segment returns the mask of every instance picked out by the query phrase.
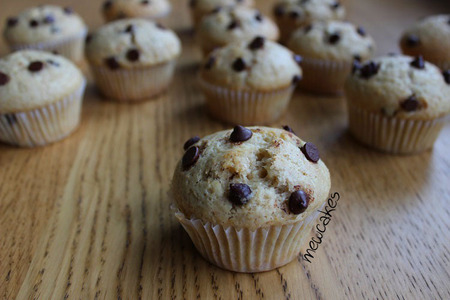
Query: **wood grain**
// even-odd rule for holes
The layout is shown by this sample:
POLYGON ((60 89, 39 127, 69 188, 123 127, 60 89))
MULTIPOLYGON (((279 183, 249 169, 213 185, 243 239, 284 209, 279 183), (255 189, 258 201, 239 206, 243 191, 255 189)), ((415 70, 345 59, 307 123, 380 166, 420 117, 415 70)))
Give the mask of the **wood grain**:
MULTIPOLYGON (((204 135, 229 127, 206 117, 203 99, 196 85, 195 76, 201 55, 189 30, 186 0, 175 0, 173 14, 166 24, 176 29, 182 40, 184 49, 173 84, 167 94, 149 102, 133 105, 116 104, 102 100, 92 83, 88 86, 83 113, 83 123, 76 133, 67 140, 44 148, 18 149, 0 144, 0 298, 5 299, 341 299, 450 299, 450 155, 450 126, 445 127, 433 151, 416 156, 394 156, 381 154, 361 146, 348 136, 344 98, 319 97, 296 92, 287 115, 273 126, 290 124, 301 137, 318 145, 332 175, 332 192, 340 192, 341 198, 312 264, 299 259, 280 269, 260 274, 240 274, 224 271, 209 264, 201 258, 169 209, 170 199, 167 193, 173 169, 182 152, 182 142, 195 134, 204 135)), ((347 0, 349 19, 363 25, 376 39, 379 53, 398 52, 397 40, 403 28, 425 15, 450 11, 447 1, 391 0, 347 0)), ((99 10, 102 1, 51 1, 70 6, 82 14, 91 28, 101 25, 99 10)), ((5 1, 1 4, 0 21, 37 2, 32 0, 5 1)), ((267 13, 272 3, 260 1, 258 5, 267 13)), ((1 43, 1 52, 6 54, 6 46, 1 43)))

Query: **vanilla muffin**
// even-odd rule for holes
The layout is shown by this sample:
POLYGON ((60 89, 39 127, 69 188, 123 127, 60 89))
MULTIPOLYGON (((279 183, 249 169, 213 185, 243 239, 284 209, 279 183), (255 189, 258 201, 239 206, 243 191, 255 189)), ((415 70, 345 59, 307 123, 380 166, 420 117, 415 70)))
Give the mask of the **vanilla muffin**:
POLYGON ((72 60, 76 63, 81 63, 83 59, 84 41, 87 31, 87 27, 81 18, 70 7, 62 7, 51 5, 43 5, 28 9, 20 13, 15 17, 8 18, 4 30, 4 38, 12 50, 29 49, 33 49, 44 50, 61 54, 72 60))
POLYGON ((367 34, 363 27, 358 27, 348 22, 336 21, 317 21, 295 31, 292 35, 288 43, 288 47, 295 53, 302 56, 301 66, 304 72, 304 77, 300 85, 302 89, 314 92, 323 93, 342 93, 345 80, 350 73, 355 59, 357 63, 365 61, 371 58, 374 52, 375 47, 373 39, 367 34))
POLYGON ((20 50, 0 59, 0 141, 14 145, 27 147, 42 146, 59 140, 65 137, 75 130, 79 123, 82 100, 85 84, 85 79, 80 71, 73 63, 61 56, 37 50, 20 50))
POLYGON ((350 130, 355 137, 363 143, 380 150, 393 153, 401 153, 405 154, 420 152, 431 148, 439 133, 444 123, 445 116, 450 113, 450 75, 448 71, 443 73, 434 65, 424 61, 422 57, 412 57, 400 55, 378 57, 356 69, 346 82, 345 89, 348 103, 350 130))
POLYGON ((175 33, 159 24, 143 19, 123 19, 105 25, 88 37, 86 47, 86 55, 89 62, 98 87, 105 96, 121 101, 127 101, 140 100, 152 97, 166 90, 173 76, 176 58, 181 54, 181 43, 175 33))
POLYGON ((252 40, 234 43, 214 51, 206 58, 200 71, 200 85, 205 95, 209 113, 214 117, 220 120, 234 124, 269 124, 277 120, 287 108, 294 88, 301 78, 302 72, 298 64, 300 58, 284 47, 262 37, 257 37, 252 40))
POLYGON ((228 7, 237 5, 238 6, 242 6, 251 7, 255 4, 253 0, 190 0, 189 3, 191 14, 192 19, 194 26, 198 25, 203 17, 217 9, 224 7, 228 7))
POLYGON ((437 15, 428 17, 420 21, 404 32, 400 41, 400 46, 404 54, 414 56, 422 55, 424 59, 435 64, 443 70, 450 69, 450 14, 445 15, 437 15))
POLYGON ((257 36, 262 36, 271 40, 277 40, 279 35, 278 29, 274 22, 261 14, 258 10, 239 6, 234 7, 220 8, 206 16, 202 19, 197 29, 197 40, 205 55, 216 48, 221 47, 233 42, 249 40, 257 36))
POLYGON ((176 216, 188 233, 199 252, 212 263, 223 268, 239 272, 256 272, 270 270, 290 262, 298 255, 300 248, 310 232, 318 213, 326 201, 330 188, 330 177, 328 169, 320 158, 317 148, 311 143, 306 143, 289 131, 265 127, 248 127, 237 126, 232 130, 221 131, 201 139, 189 140, 182 159, 177 165, 173 176, 172 191, 176 216))
POLYGON ((119 19, 132 18, 159 19, 166 16, 170 13, 171 9, 171 3, 167 0, 106 0, 103 4, 102 8, 102 12, 104 19, 108 22, 119 19))
POLYGON ((282 0, 274 6, 273 12, 278 26, 279 26, 281 34, 281 42, 286 43, 289 39, 291 35, 295 30, 308 24, 314 21, 337 20, 343 20, 345 17, 345 10, 338 0, 310 0, 306 1, 302 0, 296 0, 290 1, 282 0))

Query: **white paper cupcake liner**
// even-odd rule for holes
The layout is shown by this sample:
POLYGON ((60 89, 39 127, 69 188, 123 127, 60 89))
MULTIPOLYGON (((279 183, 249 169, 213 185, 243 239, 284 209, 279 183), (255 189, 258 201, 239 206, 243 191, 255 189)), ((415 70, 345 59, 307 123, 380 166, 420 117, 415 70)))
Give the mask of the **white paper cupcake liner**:
POLYGON ((215 224, 205 223, 198 219, 187 219, 184 214, 173 206, 177 218, 188 234, 196 248, 204 258, 213 264, 227 270, 238 272, 259 272, 271 270, 284 265, 290 262, 297 257, 305 240, 309 238, 311 230, 320 211, 315 210, 302 221, 291 224, 265 227, 257 229, 253 231, 248 229, 239 229, 232 227, 225 227, 215 224))
POLYGON ((64 98, 46 106, 28 111, 8 114, 0 114, 0 141, 17 146, 28 147, 43 146, 62 139, 67 136, 77 128, 80 119, 82 100, 86 84, 84 80, 81 85, 76 91, 64 98))
POLYGON ((83 32, 77 35, 69 37, 56 41, 52 41, 37 43, 24 44, 20 45, 18 44, 14 44, 10 45, 11 50, 14 51, 28 49, 34 49, 52 52, 56 51, 59 54, 64 56, 74 62, 78 64, 82 62, 84 57, 84 52, 85 38, 87 34, 87 30, 84 30, 83 32))
POLYGON ((270 124, 279 119, 287 108, 295 87, 294 85, 290 85, 286 88, 276 90, 267 92, 235 90, 211 84, 199 78, 200 86, 205 95, 207 107, 209 112, 213 117, 226 122, 234 124, 249 125, 270 124))
POLYGON ((125 102, 142 100, 144 99, 153 97, 166 90, 172 80, 175 68, 175 61, 160 64, 155 66, 113 70, 103 66, 90 66, 97 85, 101 92, 107 97, 116 100, 125 102))
POLYGON ((421 152, 431 148, 438 136, 445 122, 446 118, 441 118, 426 120, 410 120, 391 117, 387 117, 380 113, 373 113, 357 107, 349 106, 349 124, 350 130, 354 137, 363 143, 382 151, 397 154, 409 154, 421 152))
POLYGON ((325 60, 308 58, 304 57, 301 63, 301 67, 303 71, 303 79, 299 82, 299 87, 304 90, 317 93, 330 94, 339 94, 343 92, 344 84, 346 79, 351 72, 352 62, 345 62, 329 61, 325 60))

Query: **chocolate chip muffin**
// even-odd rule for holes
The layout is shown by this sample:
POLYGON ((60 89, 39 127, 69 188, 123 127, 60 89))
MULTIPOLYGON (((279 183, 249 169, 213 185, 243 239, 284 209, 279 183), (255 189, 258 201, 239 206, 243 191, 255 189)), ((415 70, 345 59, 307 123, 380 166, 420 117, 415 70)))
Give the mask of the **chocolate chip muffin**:
POLYGON ((345 10, 338 0, 310 0, 306 1, 302 0, 296 0, 290 1, 282 0, 275 5, 273 11, 278 26, 279 26, 281 33, 281 42, 286 43, 294 31, 299 28, 305 26, 314 21, 321 20, 321 21, 330 20, 343 20, 345 17, 345 10))
POLYGON ((102 8, 102 12, 104 19, 108 22, 120 19, 130 18, 134 18, 157 19, 162 18, 166 16, 170 13, 171 9, 171 3, 167 0, 106 0, 103 4, 102 8))
POLYGON ((242 6, 251 7, 255 4, 253 0, 190 0, 189 3, 192 19, 194 26, 198 25, 203 17, 208 14, 216 10, 224 7, 237 6, 242 6))
POLYGON ((450 15, 437 15, 428 17, 418 22, 404 32, 400 41, 400 46, 404 54, 414 56, 422 55, 424 59, 435 64, 443 70, 450 69, 450 15))
POLYGON ((270 40, 277 40, 279 35, 278 29, 274 22, 261 14, 258 10, 239 6, 234 7, 220 8, 206 16, 202 19, 197 29, 197 40, 205 55, 216 48, 221 47, 233 42, 237 42, 245 40, 249 40, 257 36, 262 36, 270 40))
POLYGON ((33 49, 44 50, 58 53, 67 57, 76 63, 80 63, 83 59, 84 41, 87 32, 87 28, 82 19, 69 7, 61 7, 53 5, 42 5, 24 10, 16 16, 7 19, 4 30, 4 38, 12 50, 29 49, 33 49))
POLYGON ((373 39, 368 35, 363 27, 354 25, 348 22, 336 21, 317 21, 295 31, 292 35, 288 43, 288 47, 295 53, 303 57, 301 64, 304 73, 304 77, 299 86, 304 90, 321 93, 342 93, 345 80, 350 73, 354 62, 358 64, 372 57, 375 47, 373 39))
POLYGON ((412 57, 399 55, 380 57, 354 69, 353 73, 346 82, 345 89, 349 112, 350 130, 356 139, 376 149, 392 153, 408 154, 424 151, 432 147, 444 123, 444 117, 450 113, 450 102, 448 98, 450 91, 450 73, 447 71, 443 73, 434 65, 424 61, 422 57, 412 57))
POLYGON ((214 118, 234 124, 269 124, 275 121, 281 116, 288 106, 293 90, 302 77, 302 71, 298 65, 299 57, 294 55, 290 50, 276 43, 261 37, 257 37, 252 40, 232 44, 214 51, 206 58, 200 71, 200 85, 205 95, 209 112, 214 118))
POLYGON ((88 37, 86 47, 86 55, 89 62, 98 87, 105 96, 121 101, 130 101, 150 98, 166 90, 173 76, 175 66, 175 62, 181 51, 181 43, 174 32, 157 23, 142 19, 125 19, 112 22, 105 25, 88 37))
POLYGON ((65 137, 75 130, 79 123, 82 100, 85 84, 85 80, 81 72, 73 63, 61 56, 37 50, 21 50, 0 59, 0 141, 10 144, 25 147, 42 146, 59 140, 65 137))
POLYGON ((306 143, 291 132, 285 130, 265 127, 249 127, 237 126, 232 130, 221 131, 201 139, 192 139, 187 142, 182 160, 178 163, 173 176, 172 191, 176 216, 191 238, 194 244, 203 257, 219 267, 238 272, 256 272, 270 270, 290 262, 297 256, 304 241, 310 232, 319 210, 326 201, 330 188, 330 177, 328 169, 320 158, 317 148, 311 143, 306 143))

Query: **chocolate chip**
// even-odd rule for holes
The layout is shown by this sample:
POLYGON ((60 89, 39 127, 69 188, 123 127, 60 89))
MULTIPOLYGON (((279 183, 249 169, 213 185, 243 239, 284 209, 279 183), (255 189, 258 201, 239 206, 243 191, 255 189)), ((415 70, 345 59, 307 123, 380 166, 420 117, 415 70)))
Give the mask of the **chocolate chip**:
POLYGON ((234 143, 243 142, 249 140, 252 136, 253 134, 251 130, 240 125, 236 125, 238 126, 235 126, 230 136, 230 141, 234 143))
POLYGON ((143 5, 147 5, 150 4, 150 1, 146 0, 145 0, 141 1, 142 6, 143 5))
POLYGON ((43 23, 47 24, 51 24, 54 23, 55 19, 53 16, 54 15, 48 15, 43 19, 43 23))
POLYGON ((233 62, 232 67, 234 71, 239 72, 244 71, 246 67, 246 65, 243 59, 242 58, 238 58, 233 62))
POLYGON ((92 40, 92 34, 88 34, 86 37, 85 42, 88 43, 92 40))
POLYGON ((307 159, 312 162, 317 163, 320 158, 319 156, 319 152, 316 146, 313 144, 309 142, 307 142, 302 148, 301 146, 301 150, 307 159))
POLYGON ((112 2, 108 0, 109 1, 105 1, 103 5, 103 9, 106 10, 107 10, 112 6, 112 2))
POLYGON ((253 39, 253 41, 249 44, 248 48, 251 50, 255 50, 260 49, 264 47, 264 43, 265 41, 264 37, 258 36, 253 39))
POLYGON ((70 7, 64 7, 63 9, 64 13, 68 15, 73 14, 73 9, 70 7))
POLYGON ((364 36, 362 37, 366 36, 366 32, 364 28, 360 26, 357 28, 357 32, 360 36, 364 36))
POLYGON ((273 12, 275 16, 280 17, 284 15, 285 14, 285 10, 282 4, 275 6, 273 12))
POLYGON ((331 8, 334 10, 335 10, 341 6, 342 5, 338 2, 334 2, 336 3, 331 4, 331 8))
POLYGON ((295 85, 296 85, 301 81, 302 77, 299 75, 294 75, 292 79, 292 84, 295 85))
POLYGON ((127 51, 126 56, 129 61, 134 62, 139 60, 140 54, 140 53, 138 49, 131 49, 127 51))
POLYGON ((205 69, 209 70, 214 66, 216 59, 214 56, 209 56, 207 61, 206 62, 204 66, 205 69))
POLYGON ((29 26, 33 28, 38 26, 39 25, 38 21, 37 21, 33 19, 34 20, 30 20, 29 22, 29 26))
POLYGON ((443 71, 443 73, 444 79, 447 84, 450 84, 450 70, 447 70, 443 71))
POLYGON ((57 50, 53 50, 52 53, 55 55, 59 55, 60 54, 57 50))
POLYGON ((287 125, 282 126, 283 129, 294 134, 295 134, 295 133, 291 127, 287 125))
POLYGON ((310 24, 304 27, 304 33, 307 34, 310 30, 311 32, 312 26, 312 25, 310 24))
POLYGON ((0 72, 0 86, 6 85, 10 80, 10 77, 6 74, 2 72, 0 72))
POLYGON ((357 62, 361 62, 361 56, 357 54, 355 54, 354 56, 353 54, 353 59, 359 61, 357 62))
POLYGON ((4 116, 9 125, 12 126, 18 122, 17 118, 15 114, 5 114, 4 116))
POLYGON ((416 95, 412 95, 400 103, 401 108, 406 111, 409 112, 417 110, 419 107, 419 102, 415 96, 416 95))
POLYGON ((240 24, 237 20, 233 20, 227 27, 227 30, 232 30, 240 26, 240 24))
POLYGON ((290 197, 288 203, 290 212, 297 215, 302 213, 308 208, 309 202, 309 198, 306 193, 300 190, 293 192, 290 197))
POLYGON ((367 79, 377 74, 379 70, 380 66, 380 64, 376 64, 375 62, 371 61, 370 61, 361 68, 361 70, 360 74, 362 78, 367 79))
POLYGON ((255 19, 259 22, 262 22, 263 21, 263 17, 261 13, 259 12, 255 15, 255 19))
POLYGON ((11 17, 7 19, 7 25, 8 27, 12 27, 16 25, 17 25, 18 21, 19 20, 15 17, 11 17))
POLYGON ((200 156, 200 151, 198 147, 194 146, 195 147, 190 147, 184 154, 182 160, 182 164, 183 170, 187 170, 188 169, 197 162, 200 156))
POLYGON ((197 136, 195 136, 186 141, 183 147, 185 151, 186 150, 189 149, 189 148, 200 140, 201 139, 197 136))
POLYGON ((294 61, 299 65, 300 65, 303 59, 302 58, 300 55, 294 54, 293 57, 294 61))
POLYGON ((115 58, 116 57, 109 57, 105 59, 105 62, 108 67, 112 70, 115 70, 120 68, 120 64, 118 62, 115 58))
POLYGON ((160 23, 156 23, 156 27, 162 30, 166 30, 168 28, 166 27, 160 23))
POLYGON ((330 35, 328 39, 328 42, 331 44, 336 44, 340 39, 340 35, 338 33, 334 33, 330 35))
POLYGON ((40 61, 35 61, 31 62, 28 66, 28 70, 31 72, 38 72, 42 70, 44 66, 44 64, 40 61))
POLYGON ((410 65, 415 68, 419 69, 423 69, 425 68, 425 64, 424 60, 422 56, 420 56, 416 57, 413 61, 411 61, 410 65))
POLYGON ((245 184, 239 183, 231 183, 230 186, 229 193, 228 197, 230 201, 231 202, 236 205, 242 205, 247 203, 252 193, 252 192, 249 186, 245 184))
POLYGON ((127 26, 124 31, 126 33, 132 33, 134 30, 134 26, 131 24, 127 25, 127 26))
POLYGON ((420 42, 420 40, 418 36, 411 34, 406 37, 406 45, 409 47, 413 47, 417 46, 420 42))
POLYGON ((189 6, 192 8, 196 6, 196 0, 190 0, 189 2, 189 6))
POLYGON ((290 12, 289 16, 293 19, 297 19, 300 15, 300 13, 296 11, 291 11, 293 12, 290 12))

